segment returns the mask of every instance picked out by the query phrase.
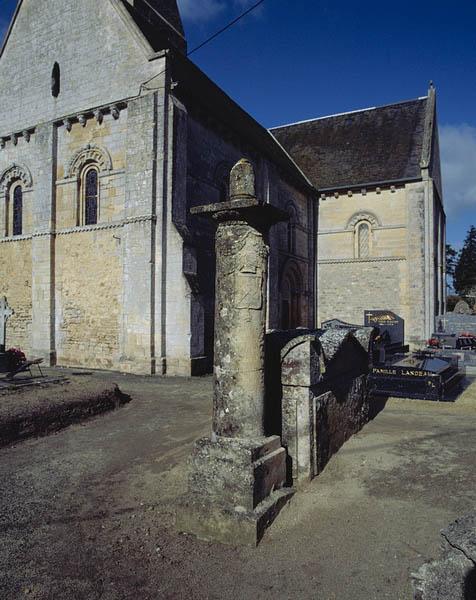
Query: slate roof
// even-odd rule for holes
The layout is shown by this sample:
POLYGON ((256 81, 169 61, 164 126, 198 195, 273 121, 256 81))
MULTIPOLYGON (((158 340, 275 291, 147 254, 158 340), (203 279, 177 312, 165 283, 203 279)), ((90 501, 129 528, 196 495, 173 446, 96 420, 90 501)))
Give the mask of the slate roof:
POLYGON ((155 51, 161 50, 173 47, 178 49, 183 52, 186 52, 186 43, 184 31, 176 0, 146 0, 136 0, 133 7, 127 0, 122 0, 122 2, 145 37, 155 51), (157 13, 161 14, 163 18, 162 20, 157 13), (173 26, 171 28, 168 23, 173 26))
POLYGON ((428 99, 426 97, 390 105, 327 117, 271 129, 271 132, 289 153, 311 181, 315 187, 321 190, 375 183, 417 179, 421 178, 420 162, 422 157, 425 129, 426 108, 428 99))

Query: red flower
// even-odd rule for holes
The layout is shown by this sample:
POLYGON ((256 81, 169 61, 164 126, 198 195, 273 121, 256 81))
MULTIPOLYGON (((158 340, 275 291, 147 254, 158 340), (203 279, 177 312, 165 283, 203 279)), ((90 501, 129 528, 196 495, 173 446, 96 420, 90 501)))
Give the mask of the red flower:
POLYGON ((18 348, 11 348, 6 351, 6 353, 10 371, 14 371, 24 363, 26 362, 26 357, 24 353, 18 348))

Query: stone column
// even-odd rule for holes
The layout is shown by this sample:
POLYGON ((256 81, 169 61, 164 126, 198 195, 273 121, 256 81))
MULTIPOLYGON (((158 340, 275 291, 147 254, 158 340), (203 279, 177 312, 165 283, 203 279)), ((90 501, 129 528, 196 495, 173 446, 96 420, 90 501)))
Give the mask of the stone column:
POLYGON ((216 314, 215 363, 214 367, 215 381, 213 416, 213 430, 218 436, 237 437, 263 436, 264 378, 264 342, 266 311, 266 289, 268 248, 261 232, 236 211, 224 211, 215 215, 220 221, 216 236, 217 275, 216 282, 216 314))
POLYGON ((212 436, 197 441, 191 458, 188 492, 177 512, 177 525, 180 530, 196 534, 203 539, 235 544, 256 544, 292 492, 284 487, 286 476, 286 453, 278 436, 266 437, 264 429, 264 354, 268 250, 267 235, 272 225, 287 218, 287 214, 268 204, 263 204, 256 198, 254 170, 250 162, 241 159, 233 169, 230 178, 230 201, 194 208, 191 213, 210 217, 218 223, 216 238, 216 286, 214 391, 212 436))

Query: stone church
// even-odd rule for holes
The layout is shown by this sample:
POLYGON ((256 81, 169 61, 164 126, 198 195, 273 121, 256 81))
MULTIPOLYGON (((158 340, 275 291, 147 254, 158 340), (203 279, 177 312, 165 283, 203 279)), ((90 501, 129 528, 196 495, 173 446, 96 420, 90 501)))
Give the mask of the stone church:
POLYGON ((318 242, 318 318, 320 322, 336 317, 355 323, 362 323, 365 309, 390 309, 405 319, 406 327, 406 341, 416 346, 429 338, 434 330, 436 316, 443 314, 446 300, 445 245, 446 219, 443 204, 436 108, 436 94, 432 84, 427 96, 386 106, 350 112, 276 128, 271 131, 304 171, 320 194, 318 242))
POLYGON ((312 327, 330 315, 361 321, 363 308, 391 308, 406 318, 415 337, 425 338, 431 320, 442 304, 444 215, 441 204, 434 95, 404 105, 311 122, 269 132, 245 112, 186 57, 186 40, 175 0, 20 0, 0 52, 0 297, 6 296, 15 313, 8 322, 7 346, 20 346, 26 353, 57 365, 112 369, 143 374, 189 375, 209 371, 213 359, 214 271, 213 229, 203 218, 189 215, 193 206, 226 200, 229 170, 242 156, 254 163, 259 197, 289 212, 289 222, 276 226, 270 236, 268 328, 312 327))

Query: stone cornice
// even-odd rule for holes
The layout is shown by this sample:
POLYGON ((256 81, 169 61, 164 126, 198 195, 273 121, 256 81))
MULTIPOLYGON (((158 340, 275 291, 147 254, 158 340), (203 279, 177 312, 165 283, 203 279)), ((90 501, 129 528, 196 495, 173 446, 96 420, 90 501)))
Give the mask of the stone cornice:
POLYGON ((36 132, 37 127, 44 125, 53 124, 59 127, 64 126, 69 132, 73 123, 78 122, 85 124, 85 120, 95 117, 98 122, 102 122, 104 115, 111 114, 115 120, 119 119, 121 111, 127 108, 129 101, 137 97, 137 95, 129 98, 99 106, 89 108, 83 111, 78 111, 43 123, 39 123, 26 127, 19 131, 0 134, 0 150, 4 149, 7 141, 11 141, 15 146, 21 136, 28 142, 30 141, 30 136, 36 132))
POLYGON ((361 258, 354 258, 332 259, 323 259, 317 260, 318 264, 343 264, 358 263, 362 263, 373 262, 371 263, 380 262, 390 262, 407 261, 406 257, 400 256, 396 256, 394 257, 374 257, 359 259, 361 258))
MULTIPOLYGON (((100 171, 98 175, 100 179, 125 174, 126 170, 124 169, 112 169, 108 171, 100 171)), ((59 179, 55 182, 57 186, 61 186, 66 185, 73 184, 77 185, 77 177, 69 177, 67 178, 59 179)))
MULTIPOLYGON (((334 234, 347 233, 345 234, 353 233, 353 229, 345 228, 338 228, 332 229, 322 230, 318 231, 318 235, 327 235, 334 234)), ((372 226, 372 231, 385 230, 406 229, 408 225, 404 224, 397 224, 393 225, 377 226, 372 226)))
POLYGON ((0 243, 16 242, 21 241, 30 240, 34 238, 43 237, 66 235, 78 233, 99 231, 111 229, 116 229, 137 223, 156 222, 157 218, 155 215, 136 215, 121 220, 104 223, 100 223, 95 225, 79 226, 55 230, 40 231, 27 235, 0 238, 0 243))

